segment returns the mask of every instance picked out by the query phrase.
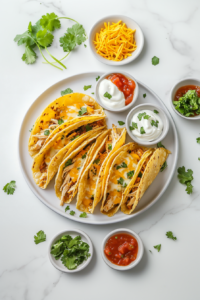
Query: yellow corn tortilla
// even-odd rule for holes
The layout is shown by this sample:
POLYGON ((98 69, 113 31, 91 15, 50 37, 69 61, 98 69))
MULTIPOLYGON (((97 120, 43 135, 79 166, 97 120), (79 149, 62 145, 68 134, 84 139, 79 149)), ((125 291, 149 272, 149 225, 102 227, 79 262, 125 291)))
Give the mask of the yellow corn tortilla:
POLYGON ((78 184, 85 169, 93 156, 95 147, 95 143, 98 137, 102 132, 98 131, 93 133, 90 137, 86 139, 72 152, 63 160, 59 167, 55 182, 55 188, 56 196, 61 200, 59 205, 63 205, 65 203, 70 203, 76 195, 78 187, 78 184), (66 184, 65 183, 65 179, 69 179, 66 184), (64 177, 63 175, 65 171, 67 171, 64 177))
POLYGON ((135 143, 130 143, 121 147, 118 151, 118 153, 113 160, 107 176, 104 191, 103 199, 101 207, 101 212, 106 215, 110 217, 114 215, 118 211, 122 204, 123 194, 126 190, 131 182, 137 171, 138 165, 140 162, 145 160, 148 153, 151 154, 152 150, 145 147, 140 146, 135 143))
POLYGON ((113 135, 113 130, 111 129, 108 130, 98 138, 99 142, 95 144, 96 151, 90 163, 84 172, 82 177, 79 183, 77 201, 76 208, 82 211, 89 213, 93 213, 96 206, 101 199, 97 198, 96 192, 99 186, 100 182, 99 178, 105 161, 117 150, 124 141, 125 132, 124 128, 116 128, 113 124, 113 128, 117 131, 116 141, 113 135))
POLYGON ((80 93, 74 93, 65 95, 55 100, 46 107, 40 116, 39 116, 34 125, 29 139, 28 148, 30 155, 33 157, 38 154, 42 147, 44 147, 55 134, 69 126, 79 121, 88 117, 93 117, 99 119, 99 117, 104 118, 105 116, 104 110, 102 108, 93 98, 87 95, 80 93), (87 111, 83 115, 79 115, 79 112, 83 106, 87 111), (46 135, 46 130, 50 131, 50 135, 46 135), (58 119, 59 121, 60 124, 58 124, 58 119))
POLYGON ((39 154, 34 157, 32 168, 32 172, 34 180, 37 185, 43 189, 45 189, 50 181, 56 173, 58 169, 60 164, 66 155, 68 155, 77 147, 87 138, 95 132, 100 132, 105 128, 104 124, 105 124, 102 120, 95 122, 89 123, 90 127, 94 126, 94 129, 90 130, 85 133, 81 133, 83 128, 85 130, 86 127, 90 118, 87 120, 81 121, 70 126, 55 135, 53 139, 51 139, 47 145, 39 152, 39 154))
POLYGON ((145 192, 155 179, 158 174, 159 174, 160 170, 160 169, 166 160, 170 152, 169 150, 162 148, 158 148, 153 151, 148 162, 143 161, 141 165, 138 166, 137 172, 131 182, 129 186, 124 193, 122 201, 121 210, 122 212, 126 214, 130 214, 134 211, 145 192), (136 184, 136 180, 138 175, 142 168, 144 172, 140 181, 139 184, 136 184), (127 204, 131 203, 131 205, 127 204))

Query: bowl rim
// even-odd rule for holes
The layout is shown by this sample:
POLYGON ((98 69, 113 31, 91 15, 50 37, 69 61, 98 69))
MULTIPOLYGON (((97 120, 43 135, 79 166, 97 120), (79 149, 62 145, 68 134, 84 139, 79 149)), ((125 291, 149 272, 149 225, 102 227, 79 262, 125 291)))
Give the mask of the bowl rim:
POLYGON ((86 267, 87 267, 91 260, 93 256, 93 246, 92 242, 90 238, 86 233, 81 230, 72 228, 73 229, 69 229, 60 231, 56 234, 53 237, 50 241, 48 247, 48 256, 51 263, 55 268, 62 272, 69 273, 73 273, 78 272, 82 270, 86 267), (73 232, 78 235, 80 235, 81 234, 86 240, 90 247, 89 253, 91 254, 90 257, 75 269, 73 270, 68 270, 67 267, 63 266, 63 268, 62 268, 57 265, 56 265, 50 252, 51 251, 51 247, 54 241, 61 235, 63 235, 69 233, 69 232, 73 232))
POLYGON ((101 245, 101 254, 104 261, 108 266, 116 270, 120 271, 124 271, 129 270, 135 267, 141 260, 143 256, 144 250, 144 246, 142 240, 138 234, 132 230, 127 228, 118 228, 120 229, 116 229, 107 234, 104 238, 101 245), (137 257, 133 262, 126 266, 119 266, 112 263, 108 260, 104 253, 104 251, 105 245, 108 239, 113 235, 120 232, 122 233, 126 233, 132 235, 137 240, 138 244, 138 252, 137 257))
POLYGON ((120 14, 115 14, 111 15, 108 15, 101 18, 94 23, 91 28, 89 34, 89 38, 88 38, 91 51, 95 58, 99 60, 99 61, 108 65, 118 66, 127 64, 131 62, 137 58, 140 54, 141 53, 144 46, 144 36, 141 28, 137 22, 135 20, 128 16, 120 14), (113 18, 115 17, 119 17, 119 19, 127 18, 128 19, 131 21, 132 21, 137 25, 139 30, 138 29, 139 34, 141 37, 141 43, 140 48, 136 48, 138 49, 138 51, 135 56, 132 56, 119 62, 115 61, 108 60, 102 57, 95 52, 92 47, 92 40, 91 36, 93 31, 97 25, 101 22, 105 22, 105 20, 109 18, 113 18))
POLYGON ((138 105, 131 109, 126 118, 126 123, 125 121, 127 131, 131 139, 138 144, 148 146, 153 146, 153 145, 158 143, 162 141, 166 136, 169 130, 169 121, 167 116, 164 110, 159 106, 155 105, 151 103, 145 103, 138 105), (134 110, 138 109, 138 107, 144 107, 146 106, 151 106, 158 109, 158 110, 162 111, 162 112, 165 117, 166 123, 164 127, 163 132, 158 138, 152 141, 141 141, 134 136, 129 128, 129 123, 128 121, 130 116, 134 110))
POLYGON ((187 77, 185 78, 184 78, 176 82, 171 89, 170 96, 170 104, 174 112, 179 116, 187 120, 189 120, 193 121, 198 120, 200 119, 200 115, 193 117, 187 117, 178 112, 175 108, 172 102, 173 101, 172 96, 172 95, 174 91, 177 87, 177 85, 185 81, 190 80, 198 81, 199 83, 199 87, 200 85, 200 79, 192 77, 187 77))
POLYGON ((111 111, 116 113, 126 111, 127 109, 131 109, 131 108, 136 101, 137 101, 139 93, 139 86, 136 79, 130 74, 126 72, 122 71, 117 72, 117 71, 115 72, 108 72, 103 74, 96 83, 95 88, 95 97, 94 97, 98 104, 104 108, 106 110, 111 111), (101 102, 98 92, 98 86, 99 86, 101 81, 107 76, 111 74, 115 74, 118 73, 123 75, 126 77, 131 79, 135 82, 136 86, 134 92, 134 94, 132 102, 126 106, 123 107, 118 109, 113 109, 109 107, 108 107, 101 102))

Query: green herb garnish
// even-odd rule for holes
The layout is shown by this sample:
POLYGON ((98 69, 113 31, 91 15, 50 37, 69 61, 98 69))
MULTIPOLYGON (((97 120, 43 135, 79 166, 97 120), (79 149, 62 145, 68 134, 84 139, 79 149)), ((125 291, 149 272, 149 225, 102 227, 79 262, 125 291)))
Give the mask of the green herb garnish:
POLYGON ((45 136, 48 136, 50 134, 50 130, 45 130, 44 133, 45 136))
POLYGON ((85 49, 87 46, 85 43, 84 45, 85 49))
POLYGON ((127 168, 127 164, 124 162, 121 163, 123 164, 116 166, 116 168, 117 170, 121 168, 127 168))
POLYGON ((65 212, 69 210, 71 209, 69 208, 71 207, 67 206, 66 205, 65 212))
POLYGON ((86 127, 86 132, 87 132, 93 129, 92 128, 91 126, 87 124, 85 127, 86 127))
POLYGON ((160 113, 156 110, 154 110, 154 113, 156 114, 160 113))
POLYGON ((72 163, 72 159, 68 159, 66 163, 65 164, 64 169, 63 167, 63 171, 67 166, 72 165, 73 161, 72 163))
POLYGON ((78 111, 78 116, 81 116, 85 114, 86 112, 87 114, 87 108, 85 107, 81 107, 80 111, 78 111))
POLYGON ((146 115, 145 114, 144 119, 148 119, 152 117, 148 115, 146 115))
POLYGON ((125 124, 126 123, 122 121, 118 121, 118 124, 121 126, 125 124))
POLYGON ((75 211, 70 211, 70 213, 69 214, 73 216, 75 215, 75 211))
POLYGON ((98 159, 94 160, 93 163, 94 164, 98 164, 100 161, 99 157, 98 159))
POLYGON ((167 161, 165 161, 160 169, 160 172, 163 172, 166 167, 167 169, 168 164, 167 166, 167 161))
POLYGON ((96 79, 97 82, 100 78, 100 76, 97 76, 96 79))
POLYGON ((178 177, 179 181, 181 184, 185 184, 187 187, 185 191, 187 191, 187 194, 191 194, 192 192, 193 187, 191 183, 191 182, 193 179, 193 171, 190 169, 188 169, 186 173, 185 168, 183 165, 183 167, 179 167, 177 171, 178 171, 178 177))
POLYGON ((113 98, 111 97, 113 96, 108 93, 108 92, 105 92, 105 94, 103 96, 109 99, 113 98))
POLYGON ((141 132, 139 133, 144 134, 146 133, 143 126, 142 128, 141 126, 140 131, 141 132))
POLYGON ((177 240, 177 238, 173 236, 173 235, 172 231, 168 231, 166 234, 167 238, 169 238, 173 240, 177 240))
POLYGON ((62 118, 58 120, 58 124, 60 125, 64 123, 63 119, 62 118))
POLYGON ((151 123, 152 126, 158 127, 158 125, 159 121, 157 119, 156 121, 152 120, 151 123))
POLYGON ((118 184, 123 185, 121 186, 125 188, 127 185, 124 181, 124 180, 121 176, 120 179, 117 180, 118 184))
POLYGON ((36 235, 35 237, 34 235, 34 240, 35 244, 38 244, 42 242, 46 241, 46 233, 45 235, 44 231, 40 230, 36 235))
POLYGON ((79 217, 83 218, 87 218, 87 214, 88 213, 84 212, 80 214, 79 217))
POLYGON ((30 128, 29 132, 32 132, 34 125, 33 125, 31 129, 30 128))
POLYGON ((130 180, 132 178, 134 174, 134 170, 131 171, 130 170, 127 174, 127 176, 130 180))
POLYGON ((139 172, 138 177, 141 178, 142 178, 142 174, 143 176, 142 172, 139 172))
POLYGON ((200 114, 200 99, 197 95, 196 90, 188 90, 186 94, 185 94, 177 100, 179 101, 173 101, 175 108, 178 112, 187 117, 194 116, 196 112, 196 114, 200 114))
POLYGON ((92 87, 92 85, 87 85, 89 86, 84 86, 83 90, 84 88, 84 92, 85 91, 92 87))
POLYGON ((155 56, 152 58, 152 65, 154 65, 154 66, 158 64, 159 64, 159 58, 155 56))
POLYGON ((79 137, 81 136, 78 135, 73 137, 70 139, 72 141, 78 138, 79 137))
POLYGON ((16 185, 16 181, 10 181, 10 183, 8 183, 3 187, 3 191, 9 195, 13 195, 13 194, 15 191, 16 185))
POLYGON ((131 131, 132 130, 138 129, 138 127, 137 123, 133 122, 132 121, 132 126, 129 127, 131 131))
POLYGON ((62 91, 61 92, 61 96, 63 96, 67 94, 73 93, 73 90, 69 88, 66 89, 62 91))
POLYGON ((200 137, 196 138, 197 143, 199 143, 200 145, 200 137))
POLYGON ((165 148, 166 150, 166 148, 160 141, 158 144, 157 142, 157 147, 160 148, 165 148))
POLYGON ((111 152, 112 148, 112 144, 108 144, 108 150, 110 150, 111 152))
POLYGON ((156 248, 158 252, 160 252, 161 246, 161 244, 154 246, 155 250, 156 248))
POLYGON ((63 49, 64 52, 71 52, 77 45, 81 45, 86 39, 86 33, 82 25, 81 25, 77 23, 70 28, 68 28, 66 33, 65 33, 63 37, 60 38, 60 45, 63 49))
POLYGON ((146 94, 147 93, 143 94, 143 98, 146 98, 146 94))
POLYGON ((138 117, 139 121, 141 121, 142 117, 146 115, 146 112, 142 113, 139 113, 137 117, 138 117))

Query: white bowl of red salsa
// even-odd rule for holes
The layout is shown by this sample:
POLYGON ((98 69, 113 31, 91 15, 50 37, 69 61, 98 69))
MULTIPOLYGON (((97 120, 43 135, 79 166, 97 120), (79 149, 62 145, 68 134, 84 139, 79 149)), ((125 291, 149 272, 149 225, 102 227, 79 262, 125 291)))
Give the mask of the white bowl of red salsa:
POLYGON ((114 269, 122 271, 128 270, 136 266, 141 260, 143 255, 144 249, 142 241, 138 235, 133 231, 125 228, 121 228, 111 232, 105 237, 103 241, 101 250, 103 259, 108 266, 114 269))
POLYGON ((199 120, 200 118, 200 112, 199 114, 198 110, 192 110, 192 106, 190 112, 194 113, 193 114, 189 116, 186 116, 185 113, 182 113, 177 110, 176 107, 175 103, 182 97, 190 90, 195 90, 198 97, 200 98, 200 79, 190 78, 186 78, 179 81, 173 86, 173 87, 171 91, 170 103, 172 108, 176 114, 180 116, 185 119, 192 120, 199 120))
POLYGON ((96 100, 104 109, 115 112, 119 112, 124 111, 131 108, 138 98, 139 90, 138 84, 135 78, 131 75, 125 72, 121 73, 122 72, 110 72, 101 76, 99 80, 97 81, 95 91, 95 96, 96 100), (101 84, 101 82, 105 79, 106 79, 110 81, 116 86, 119 91, 123 93, 125 99, 125 103, 123 107, 117 108, 113 108, 109 106, 109 100, 112 101, 112 98, 108 100, 108 105, 102 102, 99 92, 99 88, 101 84))

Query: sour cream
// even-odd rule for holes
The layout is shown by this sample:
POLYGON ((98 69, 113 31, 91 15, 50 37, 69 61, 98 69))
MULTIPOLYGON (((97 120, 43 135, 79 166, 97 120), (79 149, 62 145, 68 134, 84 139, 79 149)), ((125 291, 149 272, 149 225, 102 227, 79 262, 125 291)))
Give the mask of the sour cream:
POLYGON ((133 115, 130 126, 134 128, 134 130, 131 130, 133 135, 134 135, 139 139, 145 141, 152 141, 158 138, 161 134, 163 130, 163 123, 160 117, 159 118, 159 113, 157 114, 150 110, 142 110, 133 115), (141 114, 145 114, 142 116, 141 118, 141 114), (143 117, 148 116, 145 118, 143 117))
POLYGON ((120 91, 117 86, 110 81, 110 80, 109 80, 106 79, 102 80, 99 86, 99 96, 102 102, 102 103, 108 107, 116 109, 120 108, 125 107, 125 98, 123 92, 120 91), (109 98, 104 96, 108 93, 111 97, 109 98))

